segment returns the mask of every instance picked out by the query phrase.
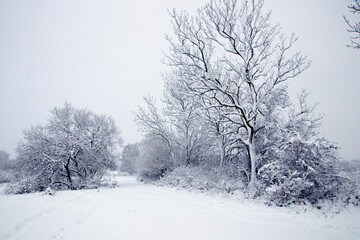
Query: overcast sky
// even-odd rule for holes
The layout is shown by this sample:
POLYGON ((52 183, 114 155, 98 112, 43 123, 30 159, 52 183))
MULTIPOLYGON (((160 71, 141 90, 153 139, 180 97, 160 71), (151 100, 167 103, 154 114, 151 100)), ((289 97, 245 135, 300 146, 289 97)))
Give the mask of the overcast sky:
MULTIPOLYGON (((59 0, 0 0, 0 149, 11 153, 13 158, 17 143, 21 140, 23 131, 31 126, 47 122, 50 108, 61 105, 66 101, 71 103, 76 107, 85 107, 99 114, 107 114, 113 117, 122 131, 125 143, 138 141, 142 138, 135 128, 133 113, 142 102, 142 97, 150 93, 156 96, 160 96, 162 89, 161 73, 167 68, 161 64, 162 50, 168 49, 163 35, 171 31, 167 9, 177 8, 193 11, 207 2, 203 0, 59 0)), ((293 95, 304 87, 312 93, 311 100, 319 103, 318 114, 325 114, 320 135, 340 144, 340 157, 346 159, 357 159, 360 155, 360 96, 359 92, 360 88, 360 51, 344 46, 349 42, 346 23, 343 21, 342 14, 350 15, 347 10, 347 1, 331 0, 286 0, 266 0, 266 8, 272 10, 272 21, 281 25, 284 33, 294 32, 300 37, 296 47, 312 61, 312 66, 290 84, 290 91, 293 95)))

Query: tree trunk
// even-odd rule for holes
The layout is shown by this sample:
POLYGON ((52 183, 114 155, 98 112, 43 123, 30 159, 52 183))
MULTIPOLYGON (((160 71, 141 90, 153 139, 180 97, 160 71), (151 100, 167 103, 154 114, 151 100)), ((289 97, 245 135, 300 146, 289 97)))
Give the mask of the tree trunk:
POLYGON ((221 136, 219 138, 218 145, 218 149, 220 156, 220 167, 224 165, 225 155, 225 150, 223 140, 221 136))
POLYGON ((70 189, 71 189, 75 188, 73 186, 71 175, 70 168, 69 164, 70 166, 70 163, 71 157, 69 157, 67 162, 64 166, 66 171, 67 177, 70 185, 70 189))
POLYGON ((257 157, 256 153, 255 144, 251 141, 248 146, 248 152, 250 163, 251 174, 250 175, 250 181, 248 186, 250 189, 254 187, 256 183, 256 167, 257 157))
POLYGON ((250 164, 250 181, 248 185, 248 189, 251 191, 255 189, 254 188, 256 184, 256 166, 257 160, 256 147, 254 141, 254 129, 253 127, 249 127, 249 133, 248 137, 247 146, 248 153, 250 164))

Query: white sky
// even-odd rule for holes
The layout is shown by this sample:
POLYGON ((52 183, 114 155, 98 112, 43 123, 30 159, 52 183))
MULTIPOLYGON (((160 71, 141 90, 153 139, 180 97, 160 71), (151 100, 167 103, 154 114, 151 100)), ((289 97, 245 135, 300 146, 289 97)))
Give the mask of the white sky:
MULTIPOLYGON (((162 82, 160 74, 167 68, 160 63, 162 56, 161 49, 168 49, 163 35, 171 31, 167 9, 177 8, 193 11, 207 2, 203 0, 136 0, 0 0, 0 149, 9 152, 14 158, 14 151, 22 136, 22 131, 38 124, 47 122, 50 108, 61 105, 66 101, 70 102, 76 107, 85 107, 97 113, 111 115, 116 121, 122 132, 125 143, 134 142, 140 140, 141 135, 137 132, 132 112, 136 112, 138 105, 142 104, 142 97, 149 93, 159 96, 162 90, 162 82)), ((360 50, 351 49, 344 46, 349 42, 346 23, 342 19, 343 14, 350 15, 347 10, 347 1, 329 0, 304 1, 288 0, 265 0, 267 8, 272 10, 273 22, 280 23, 285 33, 295 32, 300 38, 296 47, 312 60, 312 66, 298 78, 292 81, 290 90, 292 94, 304 87, 312 92, 312 100, 319 103, 318 114, 324 114, 324 118, 321 135, 339 144, 341 148, 340 155, 345 159, 354 159, 360 157, 360 146, 359 142, 360 98, 359 94, 360 86, 359 71, 360 50)))

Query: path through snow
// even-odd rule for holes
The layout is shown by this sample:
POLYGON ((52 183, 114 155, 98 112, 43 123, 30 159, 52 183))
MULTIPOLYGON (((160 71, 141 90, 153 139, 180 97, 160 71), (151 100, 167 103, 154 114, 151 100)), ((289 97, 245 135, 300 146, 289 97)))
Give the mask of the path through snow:
POLYGON ((119 188, 107 189, 57 192, 54 197, 39 193, 13 196, 0 195, 0 239, 7 239, 46 240, 57 239, 70 240, 74 239, 95 240, 103 239, 138 240, 151 239, 158 240, 195 239, 218 240, 263 239, 289 239, 293 240, 300 239, 360 239, 360 212, 357 208, 352 211, 347 210, 339 214, 328 217, 313 212, 298 214, 291 210, 284 208, 273 208, 257 203, 238 201, 223 197, 177 190, 172 188, 158 187, 137 182, 134 177, 119 177, 119 188))

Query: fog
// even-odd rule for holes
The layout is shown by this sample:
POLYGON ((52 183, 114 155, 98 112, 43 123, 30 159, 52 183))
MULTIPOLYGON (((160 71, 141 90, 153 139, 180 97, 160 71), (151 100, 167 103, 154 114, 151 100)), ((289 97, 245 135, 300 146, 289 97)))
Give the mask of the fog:
MULTIPOLYGON (((160 97, 162 90, 161 73, 168 68, 161 63, 162 51, 168 50, 164 35, 171 32, 170 18, 166 9, 178 8, 194 11, 207 1, 194 0, 125 1, 105 0, 50 1, 40 0, 0 0, 0 149, 9 152, 13 158, 17 143, 22 137, 22 131, 47 120, 51 108, 70 101, 75 107, 86 108, 100 114, 107 114, 112 116, 121 130, 126 144, 141 140, 141 134, 137 132, 133 114, 142 103, 142 97, 151 94, 160 97)), ((290 83, 290 92, 294 97, 303 87, 311 92, 311 101, 320 103, 316 112, 324 117, 320 135, 340 144, 340 156, 344 159, 355 159, 360 157, 360 145, 358 139, 360 132, 358 125, 360 119, 359 96, 360 85, 359 70, 360 50, 345 47, 350 41, 343 15, 351 16, 347 9, 347 1, 325 1, 266 0, 266 8, 272 10, 272 21, 281 25, 284 33, 288 34, 294 31, 300 38, 295 48, 307 55, 312 62, 311 67, 290 83)))

